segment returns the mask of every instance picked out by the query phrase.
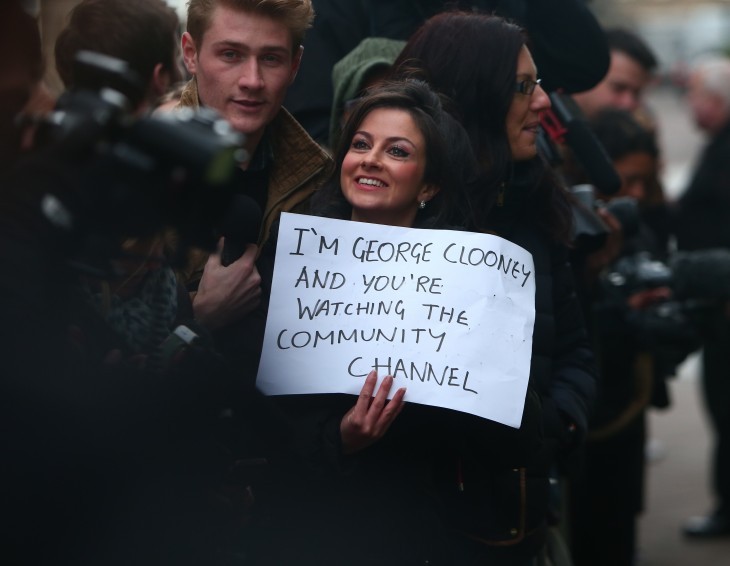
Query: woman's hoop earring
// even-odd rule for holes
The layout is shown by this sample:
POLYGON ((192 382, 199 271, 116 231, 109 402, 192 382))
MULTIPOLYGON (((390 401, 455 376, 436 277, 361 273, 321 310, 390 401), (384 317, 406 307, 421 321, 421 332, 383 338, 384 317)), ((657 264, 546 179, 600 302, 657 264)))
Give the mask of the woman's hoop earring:
POLYGON ((421 200, 419 204, 419 209, 424 210, 426 206, 426 202, 425 200, 421 200))

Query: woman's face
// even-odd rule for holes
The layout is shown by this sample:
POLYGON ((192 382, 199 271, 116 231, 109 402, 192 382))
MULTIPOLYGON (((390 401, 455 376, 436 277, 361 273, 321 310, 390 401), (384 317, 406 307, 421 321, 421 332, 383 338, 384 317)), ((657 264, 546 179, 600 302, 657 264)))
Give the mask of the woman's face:
POLYGON ((368 114, 357 129, 342 163, 340 182, 343 194, 352 207, 352 220, 408 227, 413 225, 420 201, 429 201, 439 190, 423 182, 426 163, 426 149, 424 136, 409 113, 403 109, 385 108, 376 108, 368 114))
POLYGON ((622 196, 631 197, 642 203, 649 195, 650 189, 656 178, 657 165, 656 158, 648 153, 640 152, 635 152, 614 161, 614 166, 621 179, 621 188, 615 197, 622 196))
MULTIPOLYGON (((514 162, 532 159, 537 153, 536 141, 540 123, 539 118, 540 113, 550 108, 550 99, 541 86, 537 85, 531 95, 515 91, 506 119, 506 132, 514 162)), ((517 84, 524 80, 537 81, 537 70, 531 55, 527 47, 523 46, 519 55, 516 76, 517 84)))

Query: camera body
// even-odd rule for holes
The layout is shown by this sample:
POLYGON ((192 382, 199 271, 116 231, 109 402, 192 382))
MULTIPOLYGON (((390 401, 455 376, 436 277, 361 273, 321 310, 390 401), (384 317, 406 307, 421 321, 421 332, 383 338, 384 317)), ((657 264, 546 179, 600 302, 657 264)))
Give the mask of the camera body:
POLYGON ((41 203, 43 215, 77 251, 89 248, 89 242, 96 242, 100 255, 114 254, 116 243, 128 237, 146 237, 168 229, 175 232, 181 251, 193 246, 213 250, 220 235, 220 226, 234 193, 232 185, 234 171, 246 157, 242 146, 244 138, 213 110, 205 108, 176 110, 167 113, 135 115, 141 97, 139 83, 124 62, 96 53, 81 51, 77 57, 76 87, 62 94, 53 112, 39 125, 36 150, 32 159, 54 163, 64 174, 57 177, 68 182, 47 183, 41 203))
POLYGON ((598 249, 604 245, 609 232, 608 228, 596 211, 603 208, 613 215, 619 222, 624 238, 632 238, 638 234, 640 225, 640 217, 638 204, 636 200, 630 197, 616 197, 606 202, 597 198, 594 186, 589 184, 580 184, 571 186, 569 190, 573 198, 573 242, 577 250, 589 253, 598 249))
MULTIPOLYGON (((594 307, 596 311, 616 309, 624 314, 616 328, 608 329, 609 334, 627 332, 634 338, 634 342, 642 345, 660 357, 659 361, 668 373, 673 373, 678 365, 691 353, 700 347, 702 319, 706 316, 708 302, 700 298, 678 298, 673 291, 677 282, 677 275, 670 265, 653 257, 649 252, 642 251, 620 257, 602 276, 599 282, 603 299, 594 307), (656 299, 642 308, 627 307, 630 297, 643 292, 656 293, 656 299)), ((602 317, 602 324, 609 320, 618 320, 614 317, 602 317)))

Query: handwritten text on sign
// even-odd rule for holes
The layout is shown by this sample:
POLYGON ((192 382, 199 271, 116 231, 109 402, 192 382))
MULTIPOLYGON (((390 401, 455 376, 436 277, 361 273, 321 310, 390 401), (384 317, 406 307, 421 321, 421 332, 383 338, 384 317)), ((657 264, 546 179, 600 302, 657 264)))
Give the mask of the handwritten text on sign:
POLYGON ((534 321, 534 269, 531 255, 521 247, 495 236, 460 231, 411 229, 282 213, 270 305, 257 386, 268 395, 319 393, 359 393, 366 375, 375 368, 379 376, 394 375, 393 393, 400 387, 407 387, 406 401, 459 410, 515 427, 520 425, 529 375, 534 321))

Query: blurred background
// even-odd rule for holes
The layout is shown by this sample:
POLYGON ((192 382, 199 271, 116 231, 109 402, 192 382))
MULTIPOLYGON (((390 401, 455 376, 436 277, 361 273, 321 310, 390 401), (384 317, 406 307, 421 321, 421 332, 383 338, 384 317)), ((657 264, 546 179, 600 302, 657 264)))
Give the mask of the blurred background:
MULTIPOLYGON (((710 509, 708 450, 711 442, 699 388, 699 363, 697 355, 693 355, 681 366, 677 376, 670 382, 672 405, 663 411, 652 409, 650 413, 650 430, 647 457, 650 463, 647 481, 648 497, 640 528, 640 566, 684 566, 694 564, 710 566, 730 566, 730 538, 695 541, 681 537, 680 526, 687 516, 704 513, 710 509)), ((664 157, 663 178, 668 199, 675 199, 685 187, 695 159, 703 143, 703 138, 693 125, 684 100, 684 92, 687 68, 694 59, 709 52, 723 51, 730 54, 730 0, 587 0, 588 4, 604 26, 621 26, 638 33, 653 49, 659 60, 657 78, 647 97, 648 106, 658 121, 661 149, 664 157)), ((39 17, 47 62, 46 82, 53 93, 61 92, 61 84, 53 66, 53 46, 58 33, 64 25, 66 15, 78 0, 25 0, 27 7, 39 17)), ((177 10, 183 23, 185 18, 185 0, 167 0, 177 10)))
MULTIPOLYGON (((681 85, 689 61, 704 53, 720 49, 730 52, 730 3, 726 0, 585 0, 601 23, 609 26, 620 25, 639 33, 655 51, 658 56, 660 64, 659 74, 662 82, 681 85)), ((31 10, 39 15, 47 54, 51 54, 56 35, 64 25, 65 16, 78 0, 24 0, 31 10)), ((185 18, 185 0, 167 0, 178 12, 183 22, 185 18)), ((60 82, 53 69, 48 68, 48 85, 60 90, 60 82)))

